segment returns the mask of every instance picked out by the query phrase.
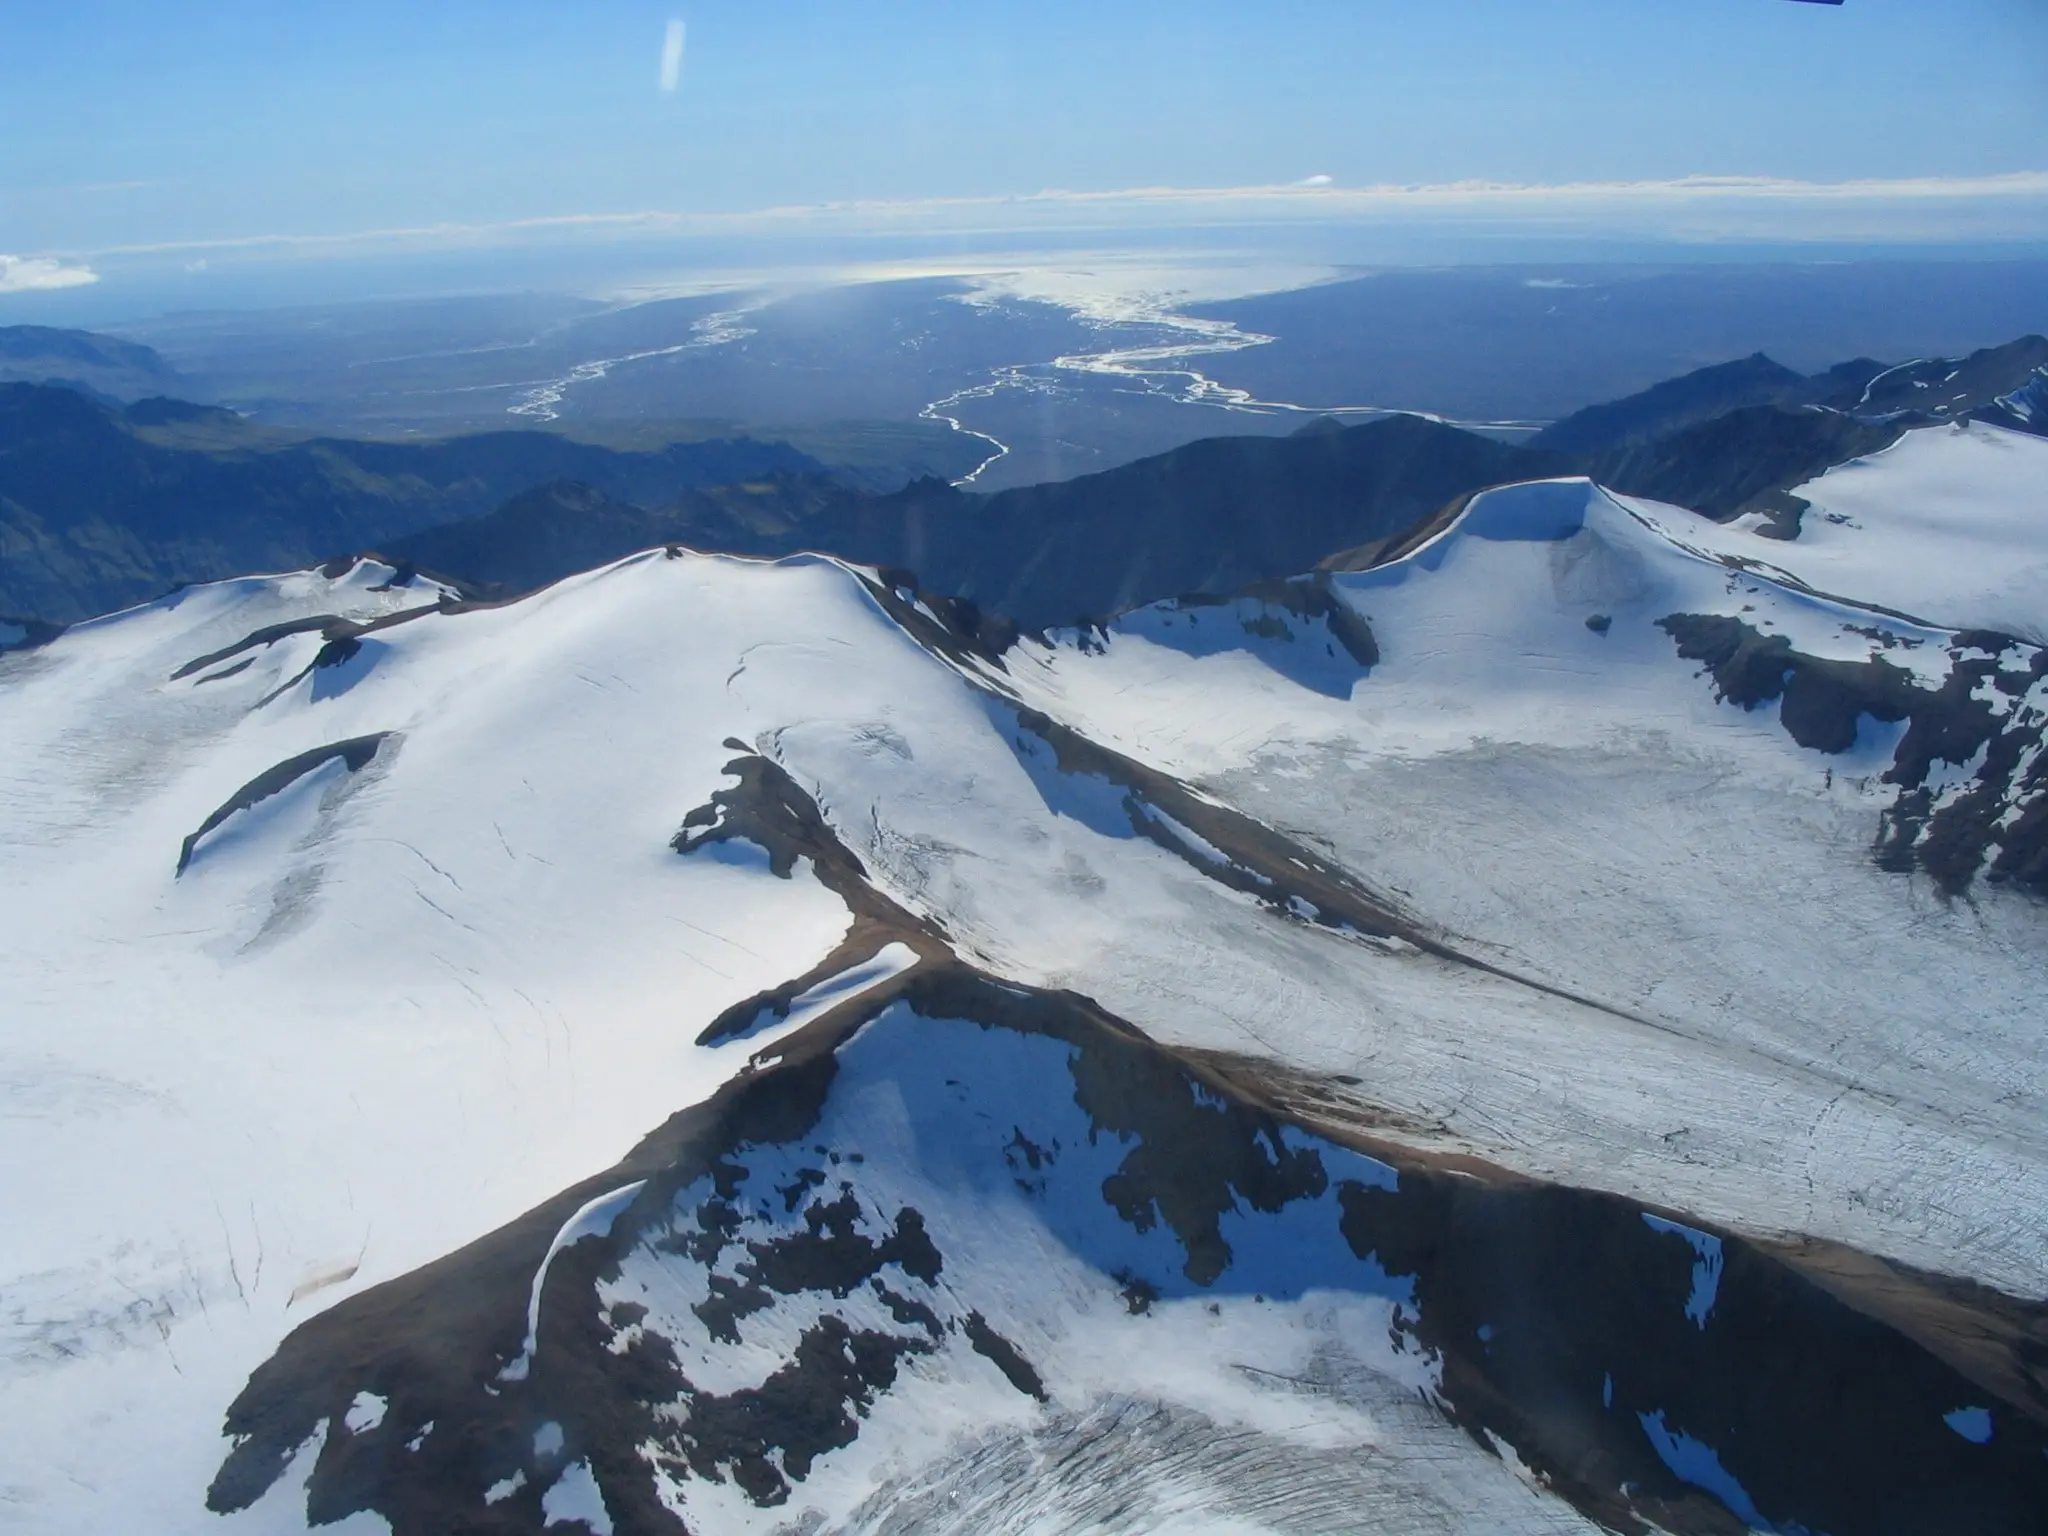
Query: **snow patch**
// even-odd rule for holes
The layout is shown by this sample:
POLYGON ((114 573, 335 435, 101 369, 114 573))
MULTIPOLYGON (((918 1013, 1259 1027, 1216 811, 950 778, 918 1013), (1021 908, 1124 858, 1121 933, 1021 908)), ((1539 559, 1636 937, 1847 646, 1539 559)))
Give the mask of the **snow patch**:
POLYGON ((1692 1269, 1692 1289, 1685 1308, 1686 1315, 1699 1329, 1704 1330, 1715 1303, 1725 1260, 1721 1238, 1682 1224, 1645 1212, 1642 1220, 1653 1230, 1682 1238, 1693 1250, 1696 1256, 1692 1269))
POLYGON ((500 1371, 499 1380, 517 1381, 526 1379, 536 1349, 542 1294, 547 1274, 556 1256, 565 1249, 586 1238, 608 1234, 613 1224, 645 1186, 645 1180, 640 1180, 589 1200, 572 1215, 556 1233, 533 1278, 527 1313, 527 1331, 520 1354, 500 1371))
POLYGON ((587 1463, 579 1460, 566 1469, 560 1478, 545 1491, 542 1500, 543 1522, 548 1529, 575 1524, 582 1524, 592 1536, 613 1536, 614 1527, 599 1486, 587 1463))
POLYGON ((919 961, 918 953, 900 941, 891 941, 872 956, 814 984, 792 1000, 784 1013, 772 1007, 763 1008, 751 1024, 734 1032, 732 1037, 747 1039, 758 1047, 798 1030, 820 1016, 868 992, 914 967, 919 961))
POLYGON ((357 1393, 345 1415, 343 1423, 349 1434, 359 1434, 376 1428, 382 1423, 389 1408, 388 1400, 379 1395, 365 1391, 357 1393))
POLYGON ((1708 1445, 1689 1434, 1667 1428, 1663 1410, 1637 1414, 1643 1430, 1664 1463, 1679 1479, 1716 1497, 1740 1519, 1753 1529, 1771 1529, 1740 1482, 1722 1466, 1718 1454, 1708 1445))
POLYGON ((1965 1406, 1943 1415, 1944 1423, 1959 1436, 1974 1444, 1988 1444, 1993 1437, 1994 1427, 1990 1410, 1980 1406, 1965 1406))

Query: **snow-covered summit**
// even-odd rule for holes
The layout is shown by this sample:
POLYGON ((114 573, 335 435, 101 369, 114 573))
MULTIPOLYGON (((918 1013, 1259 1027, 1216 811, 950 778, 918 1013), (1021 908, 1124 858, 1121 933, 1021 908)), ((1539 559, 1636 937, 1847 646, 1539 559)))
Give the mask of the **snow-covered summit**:
POLYGON ((1902 611, 1950 627, 2001 630, 2038 643, 2048 638, 2048 439, 1987 424, 1966 422, 1913 429, 1881 452, 1837 466, 1789 493, 1805 504, 1793 539, 1758 536, 1773 526, 1761 517, 1746 517, 1723 529, 1697 531, 1695 536, 1719 552, 1767 562, 1813 588, 1902 611))
POLYGON ((823 557, 768 563, 655 550, 491 608, 363 566, 198 588, 0 657, 0 1153, 16 1169, 3 1269, 8 1503, 31 1528, 348 1529, 917 1529, 973 1507, 984 1530, 1102 1521, 1100 1478, 1034 1479, 1035 1457, 1096 1444, 1105 1477, 1150 1469, 1131 1528, 1340 1529, 1397 1521, 1549 1531, 1644 1518, 1687 1531, 1742 1515, 1846 1532, 1900 1493, 1839 1471, 1875 1443, 1938 1489, 1980 1489, 1985 1530, 2036 1495, 2039 1436, 2009 1315, 1856 1252, 2028 1292, 2048 1265, 2029 1211, 2048 1197, 2042 1074, 2028 1029, 2042 918, 1996 861, 2032 845, 2040 653, 1907 623, 1725 562, 1681 513, 1552 481, 1490 492, 1400 561, 991 652, 934 601, 823 557), (1868 1373, 1869 1418, 1829 1425, 1790 1377, 1770 1377, 1788 1420, 1744 1416, 1764 1358, 1868 1373), (1246 1446, 1239 1510, 1201 1466, 1246 1446), (1791 1335, 1751 1332, 1750 1306, 1808 1320, 1791 1335))

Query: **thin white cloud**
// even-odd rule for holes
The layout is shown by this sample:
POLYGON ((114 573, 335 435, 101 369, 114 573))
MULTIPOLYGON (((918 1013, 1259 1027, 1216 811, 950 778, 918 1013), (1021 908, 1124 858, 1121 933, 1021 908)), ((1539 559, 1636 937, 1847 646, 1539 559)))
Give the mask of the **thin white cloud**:
POLYGON ((1334 178, 1327 174, 1318 173, 1301 179, 1292 185, 1299 188, 1314 188, 1327 187, 1334 184, 1334 178))
POLYGON ((677 90, 680 81, 685 49, 685 22, 678 18, 671 18, 667 24, 660 59, 659 84, 661 92, 672 93, 677 90))
POLYGON ((1483 182, 1348 187, 1298 184, 1219 188, 1152 187, 902 200, 855 200, 725 211, 646 210, 546 215, 506 221, 395 227, 322 234, 281 233, 115 246, 72 253, 85 259, 229 251, 344 252, 368 248, 469 247, 577 234, 670 236, 839 232, 889 234, 1024 232, 1037 229, 1158 229, 1190 224, 1298 224, 1419 220, 1509 225, 1535 221, 1555 226, 1623 224, 1695 238, 1909 239, 2048 237, 2048 170, 1993 175, 1817 182, 1765 177, 1711 177, 1546 184, 1483 182))
POLYGON ((0 294, 69 288, 98 282, 98 274, 88 266, 67 264, 54 259, 0 254, 0 294))

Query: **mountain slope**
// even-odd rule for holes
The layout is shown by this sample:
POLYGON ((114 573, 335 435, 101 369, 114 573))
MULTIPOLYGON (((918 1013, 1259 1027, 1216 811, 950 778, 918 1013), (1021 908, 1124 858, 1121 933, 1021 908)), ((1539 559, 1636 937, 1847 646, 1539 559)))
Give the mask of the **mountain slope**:
MULTIPOLYGON (((1549 425, 1531 439, 1531 446, 1569 453, 1594 453, 1647 441, 1743 407, 1804 401, 1810 391, 1808 379, 1759 352, 1743 359, 1699 369, 1623 399, 1591 405, 1549 425)), ((1883 366, 1871 362, 1867 372, 1874 376, 1883 366)))
POLYGON ((372 546, 498 591, 527 590, 654 543, 680 542, 739 553, 780 554, 808 548, 920 573, 924 583, 1035 629, 1186 593, 1219 594, 1311 567, 1337 551, 1379 544, 1487 485, 1573 471, 1722 520, 1763 513, 1766 536, 1795 537, 1804 503, 1789 492, 1833 466, 1878 451, 1915 423, 1968 414, 2031 431, 2048 343, 2029 337, 1956 363, 1849 364, 1805 380, 1761 357, 1702 371, 1563 421, 1525 450, 1412 416, 1281 439, 1212 438, 1096 475, 980 496, 927 478, 889 495, 831 486, 819 464, 784 445, 700 440, 626 452, 538 433, 497 433, 417 445, 301 439, 223 411, 155 398, 115 411, 68 392, 15 389, 0 405, 0 610, 62 621, 120 605, 181 581, 284 566, 372 546))
MULTIPOLYGON (((758 555, 813 549, 918 573, 923 584, 1035 629, 1187 594, 1219 595, 1325 563, 1346 564, 1492 484, 1580 471, 1622 491, 1688 507, 1720 522, 1748 517, 1763 538, 1796 539, 1805 502, 1792 491, 1837 466, 1880 452, 1931 412, 1852 409, 1868 390, 1888 399, 1905 374, 1860 361, 1806 379, 1761 357, 1692 374, 1568 419, 1521 449, 1417 417, 1394 417, 1347 429, 1325 423, 1290 438, 1212 438, 1098 474, 982 496, 926 480, 891 495, 830 494, 818 486, 781 481, 739 497, 699 494, 651 511, 608 505, 597 522, 549 496, 387 547, 387 552, 476 581, 532 587, 635 547, 670 540, 758 555), (552 504, 562 527, 544 527, 552 504)), ((1986 415, 2017 421, 2031 411, 2034 345, 2024 340, 1951 368, 1966 387, 1955 399, 1975 410, 1993 384, 2008 391, 1986 415)))
POLYGON ((1288 438, 1211 438, 1101 474, 982 496, 927 479, 889 496, 866 496, 796 479, 690 495, 654 511, 604 504, 583 492, 547 492, 487 516, 386 544, 383 552, 460 578, 529 588, 649 544, 675 541, 757 555, 816 549, 875 565, 915 570, 923 586, 975 603, 1029 627, 1044 627, 1184 592, 1220 592, 1310 567, 1330 549, 1394 535, 1464 493, 1568 464, 1411 416, 1357 427, 1288 438))
POLYGON ((1981 413, 1998 424, 2041 430, 2030 416, 2012 414, 2006 402, 2010 396, 2038 389, 2048 376, 2048 337, 2029 335, 2001 346, 1982 349, 1963 358, 1920 358, 1882 372, 1860 389, 1825 402, 1860 415, 1908 415, 1936 421, 1960 420, 1981 413))
POLYGON ((86 331, 21 325, 0 327, 0 383, 71 384, 104 398, 129 401, 168 394, 192 398, 196 387, 152 348, 135 342, 86 331))
MULTIPOLYGON (((1143 609, 1012 662, 1039 707, 1276 825, 1314 829, 1332 856, 1512 965, 1694 1041, 1743 1042, 1787 1071, 1745 1111, 1720 1096, 1753 1067, 1702 1063, 1688 1101, 1623 1134, 1633 1083, 1670 1081, 1625 1029, 1579 1027, 1569 1044, 1489 1026, 1483 1068, 1391 1029, 1324 1017, 1331 1040, 1301 1060, 1323 1072, 1364 1073, 1381 1096, 1401 1076, 1407 1113, 1480 1128, 1540 1113, 1544 1170, 1605 1182, 1620 1162, 1645 1157, 1668 1195, 1692 1180, 1672 1151, 1745 1170, 1744 1208, 1790 1228, 1841 1214, 1815 1130, 1864 1113, 1828 1100, 1844 1087, 1889 1096, 1935 1144, 1904 1150, 1852 1202, 1900 1200, 1913 1229, 1972 1247, 1992 1229, 1961 1213, 1990 1192, 1978 1179, 1988 1139, 2036 1137, 2030 1118, 1981 1117, 1989 1099, 2033 1105, 2043 1081, 2016 1053, 2026 1027, 1982 989, 1991 973, 2039 968, 2040 911, 2011 888, 2039 884, 2044 653, 2000 636, 1933 631, 1778 584, 1690 545, 1687 513, 1619 503, 1568 483, 1481 496, 1455 528, 1392 566, 1325 579, 1328 593, 1372 628, 1375 664, 1358 666, 1324 633, 1268 603, 1143 609), (1567 1103, 1504 1091, 1495 1074, 1575 1084, 1567 1103), (1899 1065, 1911 1039, 1933 1050, 1924 1073, 1899 1065), (1980 906, 1950 906, 1941 893, 1968 887, 1980 906), (1788 1086, 1811 1072, 1815 1099, 1788 1086)), ((2014 1250, 1996 1266, 2009 1285, 2037 1287, 2043 1261, 2014 1250)), ((1959 1261, 1960 1249, 1915 1240, 1894 1252, 1931 1266, 1959 1261)), ((1222 1022, 1205 1042, 1256 1051, 1253 1039, 1222 1022)))
POLYGON ((1531 447, 1569 453, 1613 456, 1622 450, 1670 438, 1733 412, 1814 406, 1873 425, 1902 420, 1908 424, 1975 419, 2032 431, 2027 403, 2048 376, 2048 338, 2031 335, 1960 358, 1921 358, 1891 367, 1865 358, 1804 377, 1761 354, 1704 368, 1623 398, 1586 407, 1546 427, 1529 441, 1531 447))
POLYGON ((758 562, 658 550, 490 607, 373 564, 196 588, 0 657, 0 991, 0 1157, 29 1168, 6 1256, 6 1484, 41 1528, 473 1530, 917 1530, 973 1509, 978 1528, 1730 1530, 1736 1520, 1837 1531, 2029 1529, 2042 1497, 2044 1096, 2031 1004, 2045 982, 2032 872, 1990 867, 2040 837, 2041 653, 1818 597, 1689 542, 1694 516, 1547 481, 1478 495, 1439 536, 1390 563, 998 647, 955 606, 826 558, 758 562))
POLYGON ((516 492, 556 479, 579 478, 622 498, 661 501, 691 486, 723 483, 775 472, 819 473, 823 467, 783 445, 747 441, 676 444, 658 453, 619 453, 540 432, 492 434, 417 445, 305 439, 252 426, 231 414, 167 401, 145 401, 118 411, 69 389, 0 384, 0 611, 64 622, 152 597, 177 583, 300 566, 494 507, 516 492))
MULTIPOLYGON (((1281 439, 1211 439, 1099 475, 1000 493, 948 521, 926 517, 891 562, 915 568, 935 589, 971 598, 1030 627, 1111 613, 1151 597, 1198 591, 1225 592, 1249 582, 1307 568, 1328 551, 1403 530, 1461 493, 1563 467, 1555 462, 1417 417, 1399 416, 1340 431, 1281 439)), ((855 546, 855 558, 876 558, 855 546)))
POLYGON ((1752 512, 1767 515, 1772 531, 1786 537, 1797 525, 1798 505, 1787 498, 1789 488, 1812 479, 1833 466, 1881 450, 1897 439, 1901 428, 1817 410, 1756 406, 1744 407, 1652 441, 1627 445, 1600 455, 1591 467, 1598 481, 1626 492, 1684 506, 1720 522, 1752 512))
POLYGON ((1531 1502, 1505 1466, 1459 1448, 1456 1428, 1513 1448, 1515 1467, 1613 1529, 1718 1529, 1726 1512, 1845 1529, 1962 1518, 1984 1528, 2019 1527, 2048 1487, 2041 1427, 2007 1420, 1995 1464, 1942 1420, 1950 1402, 1982 1390, 1951 1366, 1770 1251, 1617 1200, 1544 1187, 1290 1124, 1236 1080, 1161 1050, 1077 996, 1021 989, 952 960, 929 927, 872 889, 803 794, 766 760, 741 758, 684 854, 747 841, 789 870, 807 858, 910 966, 841 990, 845 1000, 700 1109, 677 1117, 610 1170, 428 1272, 363 1295, 295 1333, 228 1415, 238 1442, 210 1493, 215 1508, 245 1508, 316 1440, 305 1508, 316 1519, 376 1509, 400 1532, 451 1530, 491 1510, 508 1530, 561 1513, 646 1530, 779 1528, 793 1506, 840 1527, 914 1528, 937 1517, 995 1531, 1038 1525, 1184 1528, 1195 1504, 1234 1528, 1358 1529, 1441 1521, 1496 1530, 1590 1529, 1531 1502), (1083 1475, 1046 1483, 1002 1462, 1021 1430, 1040 1444, 1090 1438, 1116 1489, 1083 1475), (1216 1358, 1219 1350, 1262 1362, 1192 1400, 1173 1358, 1216 1358), (919 1420, 939 1406, 970 1436, 912 1479, 888 1470, 931 1453, 919 1420), (1055 1406, 1137 1393, 1160 1400, 1138 1425, 1114 1408, 1079 1416, 1055 1406), (1377 1478, 1327 1451, 1360 1437, 1404 1471, 1377 1478), (1233 1462, 1218 1476, 1194 1450, 1237 1418, 1233 1462), (1675 1425, 1723 1427, 1718 1453, 1675 1425), (1296 1416, 1313 1401, 1331 1420, 1305 1436, 1296 1416))
POLYGON ((565 576, 599 566, 652 546, 686 542, 694 548, 753 554, 787 553, 802 546, 806 523, 846 501, 848 488, 822 475, 775 474, 734 484, 687 491, 651 511, 575 482, 555 482, 522 494, 482 517, 442 525, 380 546, 386 557, 438 571, 459 573, 463 582, 504 595, 533 591, 565 576))
POLYGON ((2038 643, 2048 636, 2048 556, 2040 536, 2048 524, 2048 439, 1978 422, 1911 429, 1876 451, 1838 462, 1786 492, 1789 510, 1739 516, 1723 526, 1694 526, 1685 536, 1698 545, 1825 592, 1848 594, 1952 628, 2000 631, 2038 643))

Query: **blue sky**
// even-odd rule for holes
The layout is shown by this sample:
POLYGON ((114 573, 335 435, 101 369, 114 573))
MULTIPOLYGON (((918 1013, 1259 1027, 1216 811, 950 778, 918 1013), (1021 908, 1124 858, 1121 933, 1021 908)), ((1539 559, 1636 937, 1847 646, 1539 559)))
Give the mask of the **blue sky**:
MULTIPOLYGON (((605 223, 497 231, 519 221, 658 212, 688 218, 856 199, 913 205, 1063 191, 1267 188, 1328 176, 1330 194, 1380 184, 1658 182, 1703 175, 1832 182, 2048 173, 2048 4, 2040 0, 1851 0, 1839 7, 1771 0, 1299 0, 1280 5, 985 0, 661 5, 492 3, 192 4, 73 0, 8 7, 0 62, 0 249, 42 272, 100 272, 337 254, 320 244, 262 245, 273 237, 344 237, 363 256, 389 231, 458 224, 468 246, 618 231, 605 223), (671 18, 687 27, 678 88, 660 89, 660 55, 671 18)), ((1971 239, 2039 238, 2048 197, 2003 187, 1956 228, 1971 239)), ((1691 198, 1681 232, 1713 237, 1717 217, 1758 230, 1799 221, 1781 193, 1766 211, 1691 198)), ((1071 217, 1065 204, 1046 201, 944 215, 971 228, 1071 217)), ((1231 222, 1233 204, 1151 200, 1139 221, 1231 222)), ((1923 197, 1910 205, 1902 239, 1938 238, 1945 226, 1923 197)), ((1351 205, 1299 203, 1287 217, 1360 216, 1351 205)), ((1865 199, 1851 232, 1882 237, 1884 215, 1865 199)), ((1539 222, 1549 210, 1525 194, 1498 217, 1539 222)), ((1631 204, 1637 223, 1662 219, 1670 192, 1631 204)), ((1101 222, 1125 217, 1113 198, 1084 205, 1101 222)))

